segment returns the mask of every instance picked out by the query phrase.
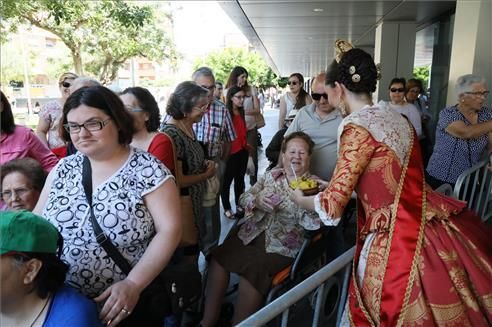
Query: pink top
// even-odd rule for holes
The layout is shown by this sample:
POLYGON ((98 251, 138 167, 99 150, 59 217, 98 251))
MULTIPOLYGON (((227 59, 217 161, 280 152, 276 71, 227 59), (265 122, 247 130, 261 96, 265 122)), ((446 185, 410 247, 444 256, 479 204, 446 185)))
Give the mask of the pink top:
POLYGON ((11 134, 2 133, 0 136, 0 165, 12 160, 26 157, 30 157, 36 160, 40 163, 44 170, 49 172, 57 163, 58 159, 40 139, 36 136, 32 130, 24 126, 16 125, 15 131, 11 134))

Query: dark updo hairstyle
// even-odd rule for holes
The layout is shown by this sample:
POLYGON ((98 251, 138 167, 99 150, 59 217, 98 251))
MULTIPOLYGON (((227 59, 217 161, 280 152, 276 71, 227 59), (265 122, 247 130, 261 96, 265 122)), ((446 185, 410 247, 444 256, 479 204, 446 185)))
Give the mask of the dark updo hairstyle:
POLYGON ((178 85, 173 93, 171 94, 167 103, 166 110, 167 114, 171 116, 173 119, 180 120, 184 118, 186 114, 190 113, 201 98, 208 97, 209 90, 198 85, 192 81, 186 81, 179 84, 178 85))
POLYGON ((294 106, 294 109, 300 109, 305 106, 306 106, 306 98, 308 94, 304 89, 304 78, 302 74, 298 73, 294 73, 289 76, 289 79, 295 76, 298 80, 300 85, 300 90, 296 98, 296 102, 294 106))
POLYGON ((124 90, 121 94, 131 94, 135 97, 138 102, 140 108, 145 112, 149 114, 149 119, 145 122, 146 130, 149 132, 154 132, 158 130, 160 123, 160 113, 158 105, 155 99, 148 89, 140 87, 129 87, 124 90))
POLYGON ((364 94, 368 96, 376 90, 376 85, 378 77, 378 71, 371 55, 361 49, 353 48, 343 54, 339 63, 335 60, 328 66, 325 79, 325 84, 334 87, 336 82, 342 84, 350 91, 356 94, 364 94))
POLYGON ((296 139, 301 139, 305 141, 308 146, 308 154, 311 156, 314 148, 314 143, 310 136, 307 134, 303 132, 299 131, 300 132, 294 132, 285 137, 282 143, 281 148, 281 152, 285 154, 287 147, 287 145, 291 140, 296 139))
MULTIPOLYGON (((226 100, 226 106, 232 118, 233 116, 233 105, 232 98, 239 92, 244 91, 243 88, 236 85, 237 86, 233 86, 229 89, 228 90, 226 100)), ((239 110, 241 117, 245 118, 244 107, 240 107, 239 110)))
POLYGON ((3 108, 0 119, 1 119, 1 132, 7 134, 11 134, 13 133, 15 129, 15 125, 14 118, 12 111, 11 106, 7 98, 4 93, 0 91, 1 97, 1 101, 3 108))
POLYGON ((64 126, 67 122, 67 116, 69 112, 83 104, 84 105, 98 109, 110 116, 118 131, 118 142, 122 145, 127 145, 131 143, 134 132, 133 122, 133 118, 129 112, 124 107, 124 105, 120 98, 113 92, 107 88, 102 86, 95 86, 91 87, 84 87, 71 94, 64 104, 62 116, 62 122, 59 126, 59 132, 63 140, 67 142, 71 142, 70 133, 64 129, 64 126))
POLYGON ((9 174, 17 172, 25 176, 29 181, 31 187, 36 191, 41 192, 44 186, 47 175, 42 167, 39 162, 34 159, 27 157, 24 158, 11 160, 0 166, 0 183, 3 183, 4 178, 9 174))
POLYGON ((402 84, 404 89, 406 86, 406 79, 402 77, 394 77, 389 84, 388 89, 390 89, 393 84, 402 84))

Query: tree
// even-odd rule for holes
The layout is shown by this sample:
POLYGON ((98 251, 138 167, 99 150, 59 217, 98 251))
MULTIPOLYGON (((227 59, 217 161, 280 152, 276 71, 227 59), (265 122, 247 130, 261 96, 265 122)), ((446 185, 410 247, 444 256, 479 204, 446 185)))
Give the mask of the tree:
POLYGON ((207 66, 213 70, 216 80, 226 83, 230 73, 235 66, 243 66, 248 71, 249 75, 248 81, 251 84, 262 87, 272 86, 277 84, 277 78, 276 76, 260 55, 248 51, 242 48, 227 48, 225 49, 213 52, 204 58, 199 59, 195 61, 194 68, 195 69, 201 66, 207 66))
POLYGON ((429 86, 430 68, 429 66, 422 66, 420 67, 414 67, 413 74, 414 78, 419 79, 421 80, 423 84, 424 90, 425 92, 427 90, 429 86))
POLYGON ((167 14, 156 16, 156 7, 162 8, 162 3, 152 6, 126 2, 122 0, 102 0, 96 1, 74 0, 18 0, 14 1, 1 1, 0 15, 7 22, 2 24, 2 32, 7 29, 14 30, 19 23, 29 23, 52 33, 59 37, 71 52, 75 73, 82 74, 86 70, 96 75, 103 83, 107 83, 114 79, 119 68, 128 59, 135 56, 142 56, 156 61, 167 59, 175 64, 179 58, 171 38, 166 34, 164 26, 170 25, 171 17, 167 14))

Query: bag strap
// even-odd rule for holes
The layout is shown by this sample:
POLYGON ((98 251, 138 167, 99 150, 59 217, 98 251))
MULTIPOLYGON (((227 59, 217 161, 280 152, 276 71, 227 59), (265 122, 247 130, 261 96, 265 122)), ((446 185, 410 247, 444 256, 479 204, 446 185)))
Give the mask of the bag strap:
POLYGON ((180 188, 180 182, 178 178, 177 169, 177 156, 175 144, 172 137, 170 135, 163 131, 160 131, 160 133, 164 134, 169 140, 170 144, 171 143, 173 154, 174 167, 176 184, 178 188, 179 190, 180 188))
POLYGON ((116 247, 106 235, 96 220, 92 204, 92 184, 91 165, 89 159, 84 155, 83 163, 82 178, 82 182, 87 201, 89 205, 90 211, 90 220, 98 243, 106 252, 109 256, 122 271, 127 275, 129 274, 132 268, 130 264, 123 256, 116 247))

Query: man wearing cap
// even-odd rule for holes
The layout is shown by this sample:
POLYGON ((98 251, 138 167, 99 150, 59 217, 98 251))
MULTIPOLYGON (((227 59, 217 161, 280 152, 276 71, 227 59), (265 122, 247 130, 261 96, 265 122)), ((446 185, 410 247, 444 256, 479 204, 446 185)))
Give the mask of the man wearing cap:
POLYGON ((309 135, 315 144, 312 155, 310 169, 311 173, 318 176, 322 179, 328 181, 330 180, 337 161, 337 129, 342 120, 342 117, 338 110, 331 106, 328 101, 328 96, 324 88, 325 73, 321 73, 312 81, 312 95, 313 103, 300 109, 294 120, 287 130, 285 136, 295 132, 301 131, 309 135))
POLYGON ((0 299, 0 326, 42 326, 46 327, 65 326, 85 327, 102 325, 98 318, 97 309, 95 303, 65 284, 65 277, 68 267, 59 257, 62 251, 63 241, 56 228, 46 220, 28 211, 22 211, 10 212, 0 212, 0 276, 1 280, 0 299))

